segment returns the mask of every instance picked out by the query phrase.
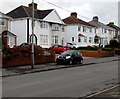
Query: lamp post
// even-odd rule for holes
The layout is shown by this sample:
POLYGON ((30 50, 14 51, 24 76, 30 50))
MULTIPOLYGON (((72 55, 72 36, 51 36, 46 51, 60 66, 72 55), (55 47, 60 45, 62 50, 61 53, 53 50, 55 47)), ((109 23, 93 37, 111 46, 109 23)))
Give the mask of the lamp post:
POLYGON ((32 0, 32 52, 31 56, 32 60, 31 69, 34 69, 34 0, 32 0))

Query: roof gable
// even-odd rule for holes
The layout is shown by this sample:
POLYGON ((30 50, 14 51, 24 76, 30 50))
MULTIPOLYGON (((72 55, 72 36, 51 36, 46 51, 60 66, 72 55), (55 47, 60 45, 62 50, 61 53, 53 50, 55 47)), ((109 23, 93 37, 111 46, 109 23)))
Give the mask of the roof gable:
POLYGON ((43 20, 46 21, 57 23, 61 24, 65 24, 64 23, 56 11, 57 10, 54 10, 46 16, 43 20))

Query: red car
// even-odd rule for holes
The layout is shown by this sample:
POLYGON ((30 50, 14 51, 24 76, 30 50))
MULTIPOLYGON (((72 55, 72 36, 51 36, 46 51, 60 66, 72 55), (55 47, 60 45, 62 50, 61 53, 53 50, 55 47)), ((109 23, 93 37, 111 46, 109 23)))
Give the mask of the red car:
POLYGON ((49 48, 50 49, 54 49, 55 51, 55 53, 59 54, 64 52, 65 51, 69 50, 70 49, 66 46, 60 45, 54 45, 49 48))

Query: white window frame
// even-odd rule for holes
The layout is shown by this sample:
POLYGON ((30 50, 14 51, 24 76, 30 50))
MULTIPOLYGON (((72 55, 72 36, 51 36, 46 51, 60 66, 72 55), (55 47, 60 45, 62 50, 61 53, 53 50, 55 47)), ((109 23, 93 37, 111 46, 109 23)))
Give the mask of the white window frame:
POLYGON ((56 36, 52 36, 52 44, 58 44, 58 38, 60 37, 56 36))
POLYGON ((0 18, 0 26, 5 26, 5 20, 4 20, 0 18))
POLYGON ((59 31, 60 27, 58 24, 52 24, 52 31, 59 31))
POLYGON ((48 44, 48 35, 40 35, 40 44, 46 44, 44 45, 48 44))
POLYGON ((40 28, 48 28, 48 23, 46 22, 40 22, 40 28))

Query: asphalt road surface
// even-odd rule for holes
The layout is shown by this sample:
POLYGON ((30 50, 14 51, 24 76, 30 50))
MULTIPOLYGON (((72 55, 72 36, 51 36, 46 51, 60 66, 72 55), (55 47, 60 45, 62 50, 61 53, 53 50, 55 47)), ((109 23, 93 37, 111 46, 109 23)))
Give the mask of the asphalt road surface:
POLYGON ((3 97, 83 97, 89 94, 91 94, 95 92, 97 92, 105 88, 107 88, 117 83, 118 81, 118 61, 113 61, 115 62, 110 62, 85 66, 70 68, 61 69, 50 71, 35 73, 22 75, 10 77, 4 77, 2 80, 3 85, 2 86, 2 92, 3 97))

